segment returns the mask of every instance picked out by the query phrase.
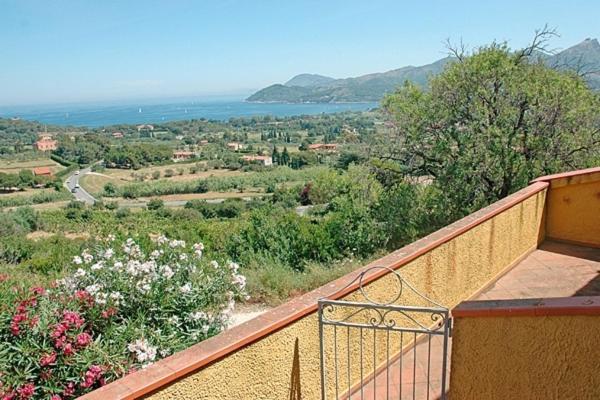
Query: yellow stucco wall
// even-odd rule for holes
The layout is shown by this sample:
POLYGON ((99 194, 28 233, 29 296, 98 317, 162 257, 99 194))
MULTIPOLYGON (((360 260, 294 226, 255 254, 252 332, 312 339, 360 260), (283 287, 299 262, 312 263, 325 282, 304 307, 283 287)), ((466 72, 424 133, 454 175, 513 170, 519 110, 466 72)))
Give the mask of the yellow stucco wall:
POLYGON ((554 239, 565 240, 600 247, 600 173, 591 174, 559 179, 552 181, 548 197, 548 210, 546 230, 547 236, 554 239))
POLYGON ((449 399, 454 400, 497 400, 515 399, 526 400, 552 399, 569 400, 600 399, 600 347, 597 342, 600 337, 600 316, 573 316, 503 317, 454 318, 455 326, 452 347, 451 381, 449 399))
MULTIPOLYGON (((149 398, 156 399, 313 399, 320 399, 319 324, 317 314, 313 313, 250 345, 152 394, 149 398)), ((450 308, 471 296, 500 272, 537 246, 545 201, 544 190, 446 243, 417 258, 399 269, 404 278, 429 297, 450 308)), ((385 297, 395 291, 396 280, 389 274, 366 286, 371 295, 381 294, 385 297)), ((372 370, 374 364, 380 364, 386 357, 380 345, 374 363, 371 350, 365 346, 365 371, 372 370)), ((346 337, 343 329, 338 331, 338 354, 346 354, 346 337)), ((351 342, 351 360, 357 360, 360 342, 354 332, 351 342)), ((406 290, 402 303, 409 305, 425 304, 406 290)), ((347 381, 345 357, 340 357, 338 367, 340 372, 339 381, 347 381)), ((351 381, 355 384, 359 376, 358 362, 351 362, 351 381)), ((325 360, 328 366, 334 365, 334 347, 329 345, 325 360)), ((333 332, 329 328, 326 333, 326 342, 331 343, 333 332)), ((352 293, 345 300, 361 300, 357 293, 352 293)), ((327 390, 330 397, 334 390, 331 380, 327 390)), ((396 342, 392 347, 392 352, 398 352, 399 346, 396 342)), ((365 339, 372 338, 372 333, 365 333, 365 339)))

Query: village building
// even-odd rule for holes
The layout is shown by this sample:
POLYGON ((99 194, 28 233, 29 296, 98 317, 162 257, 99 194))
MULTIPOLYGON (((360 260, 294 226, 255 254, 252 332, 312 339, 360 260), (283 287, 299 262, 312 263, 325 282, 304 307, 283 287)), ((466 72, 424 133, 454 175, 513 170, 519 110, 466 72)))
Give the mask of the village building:
POLYGON ((40 151, 44 151, 43 152, 56 150, 58 146, 58 141, 52 138, 52 136, 48 135, 42 135, 33 145, 33 149, 40 151))
POLYGON ((113 132, 112 134, 113 138, 119 138, 119 139, 124 137, 124 134, 121 132, 113 132))
POLYGON ((242 157, 242 160, 249 163, 257 163, 261 164, 265 166, 272 166, 273 164, 272 158, 271 156, 251 155, 246 155, 242 157))
POLYGON ((235 151, 236 151, 240 150, 244 148, 244 146, 242 143, 236 142, 229 142, 231 143, 227 143, 228 150, 229 149, 235 151))
POLYGON ((197 155, 194 152, 190 151, 175 151, 173 154, 173 161, 177 162, 182 161, 188 160, 193 158, 197 155))
POLYGON ((32 171, 35 176, 47 176, 49 177, 53 175, 52 172, 52 170, 48 167, 37 167, 32 169, 32 171))
POLYGON ((317 144, 312 144, 308 146, 308 150, 311 151, 319 151, 336 152, 337 150, 337 144, 324 144, 321 143, 317 144))
POLYGON ((154 126, 152 125, 147 124, 143 124, 141 125, 137 125, 136 127, 138 132, 139 132, 143 130, 147 130, 152 131, 154 130, 154 126))

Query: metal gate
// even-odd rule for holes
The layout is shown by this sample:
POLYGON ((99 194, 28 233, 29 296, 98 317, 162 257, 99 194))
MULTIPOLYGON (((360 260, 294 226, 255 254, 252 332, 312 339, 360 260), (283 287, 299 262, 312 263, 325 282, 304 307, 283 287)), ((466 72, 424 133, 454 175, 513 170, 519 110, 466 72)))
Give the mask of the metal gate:
POLYGON ((386 267, 373 267, 361 273, 347 287, 358 281, 359 290, 355 292, 356 301, 331 300, 326 298, 319 300, 320 361, 321 375, 321 400, 338 399, 424 399, 446 399, 448 352, 448 341, 451 334, 451 320, 449 310, 425 296, 408 283, 398 272, 386 267), (379 288, 379 293, 369 294, 363 283, 364 278, 373 274, 380 274, 388 279, 387 283, 379 288), (387 299, 379 298, 387 293, 387 299), (402 304, 409 300, 411 305, 402 304))

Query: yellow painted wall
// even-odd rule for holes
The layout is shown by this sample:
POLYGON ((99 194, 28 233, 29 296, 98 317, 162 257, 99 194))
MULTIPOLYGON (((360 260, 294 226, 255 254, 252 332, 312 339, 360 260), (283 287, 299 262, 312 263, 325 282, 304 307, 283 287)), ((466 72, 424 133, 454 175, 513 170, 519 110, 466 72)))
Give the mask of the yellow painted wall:
POLYGON ((600 247, 600 173, 558 179, 552 181, 547 201, 548 205, 547 225, 546 226, 547 236, 554 239, 564 240, 600 247))
MULTIPOLYGON (((319 327, 317 314, 313 313, 211 365, 164 388, 149 397, 153 399, 293 399, 320 399, 319 327)), ((399 269, 404 278, 429 297, 450 308, 470 297, 498 274, 537 246, 545 201, 544 190, 504 212, 425 254, 399 269)), ((369 294, 384 298, 396 290, 396 280, 389 274, 366 286, 369 294)), ((352 384, 356 383, 360 373, 357 359, 359 352, 358 334, 353 330, 350 343, 351 351, 350 372, 352 384)), ((374 363, 379 364, 385 360, 384 346, 379 346, 373 363, 371 347, 364 346, 364 372, 372 371, 374 363)), ((347 382, 347 357, 338 357, 339 382, 347 382)), ((405 289, 402 304, 411 305, 426 304, 405 289)), ((338 355, 346 354, 346 337, 343 329, 338 331, 338 355)), ((327 346, 326 362, 329 367, 335 365, 333 346, 327 346)), ((364 300, 356 293, 352 293, 345 300, 364 300)), ((332 328, 326 331, 326 342, 332 343, 332 328)), ((333 381, 327 387, 329 397, 334 393, 333 381)), ((398 352, 399 348, 397 341, 392 347, 392 352, 398 352)), ((370 332, 365 334, 366 339, 373 338, 370 332)), ((334 372, 328 367, 329 377, 334 372)))
POLYGON ((455 326, 452 347, 451 381, 449 399, 456 400, 484 399, 489 400, 519 399, 524 400, 554 399, 567 400, 600 399, 600 347, 597 342, 600 337, 600 316, 551 316, 547 317, 463 317, 454 319, 455 326))

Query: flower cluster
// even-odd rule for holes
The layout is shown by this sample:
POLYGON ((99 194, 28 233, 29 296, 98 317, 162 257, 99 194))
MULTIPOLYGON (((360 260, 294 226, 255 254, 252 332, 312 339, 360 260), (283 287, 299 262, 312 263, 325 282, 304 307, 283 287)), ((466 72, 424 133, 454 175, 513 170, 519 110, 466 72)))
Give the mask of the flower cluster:
POLYGON ((151 240, 136 241, 130 238, 120 244, 113 237, 73 258, 73 273, 57 281, 51 289, 35 288, 22 294, 5 318, 0 318, 0 350, 10 354, 10 348, 21 347, 31 348, 27 355, 17 353, 14 357, 32 356, 30 363, 33 368, 26 381, 16 369, 24 361, 10 358, 0 361, 0 400, 47 398, 61 400, 81 395, 133 370, 144 368, 155 361, 218 333, 225 328, 237 300, 245 297, 246 280, 235 262, 204 261, 204 246, 201 242, 189 245, 184 241, 158 236, 151 240))

